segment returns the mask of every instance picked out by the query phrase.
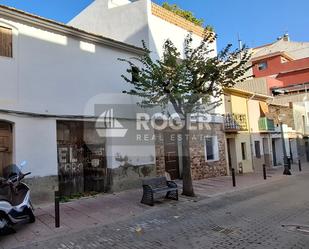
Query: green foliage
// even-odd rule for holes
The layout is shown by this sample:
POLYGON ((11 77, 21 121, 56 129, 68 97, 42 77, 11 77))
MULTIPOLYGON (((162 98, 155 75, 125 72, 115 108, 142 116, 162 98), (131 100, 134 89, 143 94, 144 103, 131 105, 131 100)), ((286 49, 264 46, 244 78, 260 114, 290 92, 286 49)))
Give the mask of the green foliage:
POLYGON ((78 193, 68 196, 63 196, 60 198, 60 202, 63 203, 69 202, 74 200, 79 199, 86 197, 93 197, 99 194, 98 192, 92 191, 93 192, 78 193))
MULTIPOLYGON (((162 5, 162 7, 178 15, 195 24, 199 26, 203 27, 204 23, 204 21, 201 17, 201 19, 196 18, 192 12, 190 11, 183 10, 179 8, 176 4, 172 4, 172 5, 167 2, 164 2, 162 5)), ((208 25, 207 28, 208 26, 209 31, 211 31, 213 32, 214 30, 212 26, 208 25)))
POLYGON ((206 30, 211 32, 215 32, 214 27, 210 25, 207 25, 205 29, 206 30))
POLYGON ((138 97, 142 100, 137 104, 148 108, 159 106, 164 109, 171 103, 177 113, 182 116, 192 113, 202 109, 207 112, 221 104, 221 97, 223 93, 223 89, 232 87, 237 83, 246 79, 244 75, 248 69, 248 62, 251 56, 245 46, 242 50, 231 51, 231 45, 229 45, 215 56, 211 56, 213 51, 209 48, 209 44, 213 42, 213 35, 210 33, 206 34, 199 47, 193 47, 192 42, 192 34, 188 35, 185 40, 184 58, 180 59, 180 53, 171 41, 167 40, 164 44, 164 54, 162 58, 158 60, 153 60, 150 52, 143 41, 144 52, 144 56, 132 58, 131 60, 121 59, 120 60, 128 63, 130 67, 127 71, 130 76, 134 70, 140 72, 133 78, 122 74, 123 79, 133 87, 130 91, 123 92, 138 97))

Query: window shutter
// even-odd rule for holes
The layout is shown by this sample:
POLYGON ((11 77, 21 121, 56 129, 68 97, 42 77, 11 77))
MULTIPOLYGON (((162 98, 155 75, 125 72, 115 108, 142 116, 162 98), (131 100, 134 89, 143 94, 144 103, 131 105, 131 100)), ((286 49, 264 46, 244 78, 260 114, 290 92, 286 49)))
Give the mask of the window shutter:
POLYGON ((2 27, 0 27, 0 56, 8 57, 12 57, 12 30, 8 28, 2 27))

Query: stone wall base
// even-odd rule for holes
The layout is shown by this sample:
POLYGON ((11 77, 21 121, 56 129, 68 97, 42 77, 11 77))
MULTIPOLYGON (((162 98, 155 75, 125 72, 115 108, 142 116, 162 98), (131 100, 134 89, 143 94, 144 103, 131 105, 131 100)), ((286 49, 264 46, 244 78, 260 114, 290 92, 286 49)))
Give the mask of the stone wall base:
POLYGON ((119 192, 125 190, 137 188, 142 188, 142 180, 146 178, 156 177, 156 172, 155 165, 144 165, 142 166, 122 166, 118 168, 112 170, 111 188, 110 191, 113 192, 119 192))
MULTIPOLYGON (((192 179, 197 180, 221 176, 226 176, 228 173, 226 155, 226 142, 225 135, 223 129, 222 124, 210 123, 208 129, 201 130, 195 131, 190 132, 190 155, 192 179), (209 136, 213 136, 217 137, 218 145, 218 158, 214 161, 207 161, 205 158, 205 144, 204 140, 200 140, 201 137, 204 138, 209 136)), ((156 172, 158 176, 165 176, 165 147, 163 141, 156 141, 156 172)), ((181 159, 181 154, 178 150, 179 162, 181 159)))
POLYGON ((28 186, 30 188, 31 194, 31 199, 34 206, 39 205, 45 204, 49 203, 54 202, 54 192, 58 190, 58 176, 48 176, 44 177, 36 177, 25 179, 24 181, 28 186))

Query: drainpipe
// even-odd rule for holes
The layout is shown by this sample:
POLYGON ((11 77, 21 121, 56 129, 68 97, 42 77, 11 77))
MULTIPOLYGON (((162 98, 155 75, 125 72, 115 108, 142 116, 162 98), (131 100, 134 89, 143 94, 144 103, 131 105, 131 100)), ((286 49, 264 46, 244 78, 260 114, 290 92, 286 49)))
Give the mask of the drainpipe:
POLYGON ((252 167, 254 171, 255 169, 254 165, 253 152, 253 145, 251 133, 250 121, 249 114, 249 110, 248 105, 249 101, 253 99, 256 95, 254 92, 254 95, 253 95, 249 98, 246 99, 247 111, 248 124, 248 128, 250 140, 251 155, 252 167))

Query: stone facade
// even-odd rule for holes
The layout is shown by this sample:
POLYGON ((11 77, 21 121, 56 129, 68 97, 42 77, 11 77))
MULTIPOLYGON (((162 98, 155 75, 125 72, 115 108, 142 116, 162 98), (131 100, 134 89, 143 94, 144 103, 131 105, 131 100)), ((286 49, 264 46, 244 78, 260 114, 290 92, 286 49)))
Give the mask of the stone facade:
MULTIPOLYGON (((191 167, 192 179, 197 180, 220 176, 225 176, 228 174, 227 167, 226 153, 225 142, 225 136, 222 124, 210 124, 208 129, 190 132, 190 145, 191 167), (205 148, 204 137, 207 136, 217 136, 218 141, 219 157, 219 161, 207 162, 205 159, 205 148)), ((158 176, 163 176, 165 173, 165 163, 164 140, 156 140, 156 171, 158 176)), ((178 156, 181 157, 180 153, 178 156)))
POLYGON ((228 174, 227 169, 227 165, 225 143, 225 136, 222 124, 210 124, 210 130, 205 130, 197 132, 194 132, 190 135, 195 136, 201 135, 208 136, 217 136, 218 140, 219 154, 219 161, 207 162, 205 159, 205 146, 204 142, 201 142, 197 140, 192 140, 190 144, 191 162, 191 166, 192 176, 193 180, 198 180, 203 179, 220 176, 225 176, 228 174))
POLYGON ((142 180, 146 178, 151 178, 156 176, 156 169, 154 165, 138 165, 140 166, 126 164, 118 168, 112 170, 110 180, 110 190, 107 192, 118 192, 130 189, 136 188, 140 188, 142 185, 142 180))

